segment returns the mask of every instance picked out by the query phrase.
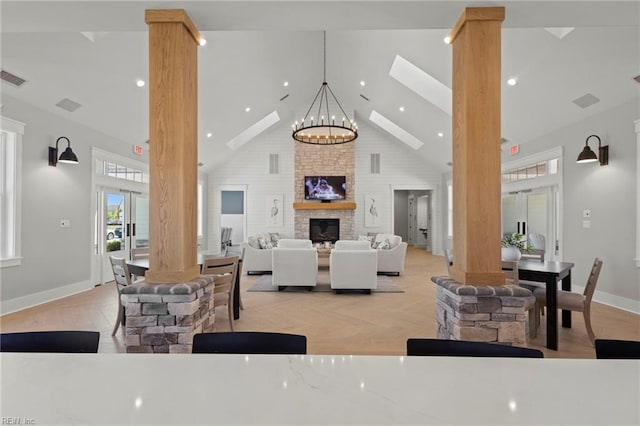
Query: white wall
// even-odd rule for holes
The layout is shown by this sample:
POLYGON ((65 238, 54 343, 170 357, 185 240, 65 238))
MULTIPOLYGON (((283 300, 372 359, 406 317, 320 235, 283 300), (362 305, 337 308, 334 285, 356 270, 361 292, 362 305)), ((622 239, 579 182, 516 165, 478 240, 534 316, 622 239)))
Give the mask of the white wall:
MULTIPOLYGON (((281 123, 242 147, 238 151, 224 166, 210 172, 209 186, 213 192, 211 197, 210 211, 219 211, 214 194, 220 186, 243 184, 247 185, 247 235, 263 232, 279 232, 282 236, 294 237, 294 143, 288 123, 281 123), (280 228, 268 228, 267 194, 284 194, 284 226, 280 228), (270 175, 268 171, 270 153, 279 153, 279 175, 270 175)), ((369 232, 393 232, 393 189, 436 189, 440 182, 440 171, 435 171, 416 158, 415 151, 394 138, 364 122, 359 124, 359 136, 356 141, 355 178, 355 201, 357 205, 355 220, 356 234, 365 234, 369 232), (374 228, 365 228, 364 223, 364 194, 377 196, 376 203, 380 216, 381 226, 374 228), (381 174, 370 174, 370 153, 380 153, 381 174)), ((219 237, 219 218, 212 217, 213 224, 210 236, 210 247, 214 247, 219 237)))
MULTIPOLYGON (((564 179, 563 222, 564 260, 576 263, 572 275, 574 287, 584 287, 594 257, 600 257, 603 261, 603 267, 597 287, 595 299, 640 313, 640 269, 635 266, 634 259, 635 242, 633 236, 636 225, 636 154, 637 146, 633 123, 640 115, 637 101, 633 101, 611 110, 551 133, 532 142, 520 146, 519 158, 557 146, 564 146, 564 179), (586 137, 596 133, 609 148, 609 165, 600 167, 599 163, 577 164, 576 159, 584 146, 586 137), (583 210, 591 210, 591 229, 582 228, 583 210)), ((593 137, 591 147, 597 154, 597 146, 593 146, 593 137)))
MULTIPOLYGON (((22 265, 0 269, 2 312, 56 297, 60 297, 72 292, 90 288, 90 262, 92 238, 91 231, 91 146, 141 160, 132 153, 132 145, 118 140, 73 122, 61 116, 44 111, 3 94, 2 115, 26 124, 22 144, 22 265), (48 146, 55 146, 55 140, 62 135, 68 137, 79 160, 77 165, 58 163, 58 167, 49 167, 48 162, 48 146), (71 219, 71 228, 59 228, 59 219, 71 219)), ((59 147, 66 149, 66 144, 59 147)))

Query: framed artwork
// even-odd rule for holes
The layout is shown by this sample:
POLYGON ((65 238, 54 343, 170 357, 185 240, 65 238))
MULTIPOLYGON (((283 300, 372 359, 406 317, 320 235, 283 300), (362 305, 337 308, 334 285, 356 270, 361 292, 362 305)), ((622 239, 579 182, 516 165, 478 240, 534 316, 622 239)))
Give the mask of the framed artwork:
POLYGON ((269 227, 283 227, 284 223, 283 218, 283 202, 284 194, 271 194, 266 196, 267 225, 269 227))
POLYGON ((364 204, 365 208, 364 210, 365 218, 365 227, 376 227, 380 226, 381 221, 380 217, 379 200, 379 195, 373 194, 364 194, 364 204))

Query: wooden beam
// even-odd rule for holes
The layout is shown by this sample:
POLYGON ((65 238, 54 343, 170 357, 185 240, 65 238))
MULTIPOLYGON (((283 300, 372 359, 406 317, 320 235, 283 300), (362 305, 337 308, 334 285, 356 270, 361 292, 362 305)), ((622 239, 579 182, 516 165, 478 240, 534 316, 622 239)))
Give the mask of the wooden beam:
POLYGON ((152 283, 174 283, 187 282, 199 275, 197 260, 197 53, 199 34, 184 10, 146 10, 145 20, 149 26, 149 76, 150 196, 149 270, 145 276, 146 281, 152 283))
POLYGON ((504 275, 501 270, 501 246, 500 242, 501 218, 501 153, 500 149, 501 129, 501 23, 504 18, 504 8, 465 8, 453 31, 453 238, 454 262, 451 273, 453 278, 464 284, 483 285, 505 284, 504 275))

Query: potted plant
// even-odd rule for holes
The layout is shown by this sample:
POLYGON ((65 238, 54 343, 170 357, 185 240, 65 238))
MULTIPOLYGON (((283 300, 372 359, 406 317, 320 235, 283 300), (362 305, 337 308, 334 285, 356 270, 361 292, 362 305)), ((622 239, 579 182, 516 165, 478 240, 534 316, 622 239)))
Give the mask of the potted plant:
POLYGON ((525 247, 526 239, 525 235, 518 233, 514 233, 512 234, 505 234, 501 240, 502 250, 502 259, 512 261, 518 261, 521 257, 523 251, 525 252, 529 250, 525 247))

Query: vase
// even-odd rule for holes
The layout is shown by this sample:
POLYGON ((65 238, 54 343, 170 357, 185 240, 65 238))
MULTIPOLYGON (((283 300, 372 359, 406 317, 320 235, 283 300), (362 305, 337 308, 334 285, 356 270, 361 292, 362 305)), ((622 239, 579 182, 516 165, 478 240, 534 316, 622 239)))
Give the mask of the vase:
POLYGON ((501 249, 502 255, 501 253, 502 259, 502 260, 511 261, 519 261, 522 255, 520 251, 517 247, 510 246, 508 247, 502 247, 501 249))

